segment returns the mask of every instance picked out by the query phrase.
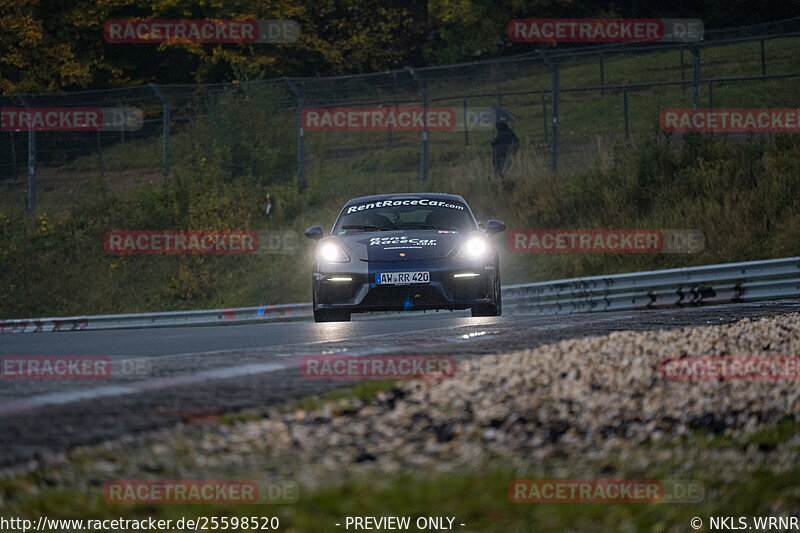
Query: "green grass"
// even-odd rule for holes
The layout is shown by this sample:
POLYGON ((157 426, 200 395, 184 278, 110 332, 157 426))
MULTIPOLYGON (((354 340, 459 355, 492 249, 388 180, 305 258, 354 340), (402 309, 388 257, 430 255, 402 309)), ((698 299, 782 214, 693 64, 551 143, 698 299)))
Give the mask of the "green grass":
MULTIPOLYGON (((800 252, 798 199, 800 195, 800 142, 788 133, 770 138, 735 142, 709 135, 691 137, 681 144, 662 134, 633 144, 620 142, 597 146, 598 160, 587 170, 555 176, 545 169, 548 154, 525 148, 516 155, 505 188, 489 177, 490 169, 475 147, 446 173, 434 176, 424 187, 410 173, 394 172, 394 186, 388 187, 356 169, 342 175, 335 186, 314 175, 305 194, 299 195, 293 182, 270 182, 250 174, 235 178, 211 164, 194 169, 178 169, 165 188, 156 183, 116 193, 98 187, 81 205, 28 219, 18 210, 0 210, 0 281, 6 289, 0 296, 0 314, 3 318, 243 306, 309 301, 311 242, 301 237, 296 253, 243 256, 118 256, 105 254, 101 243, 105 232, 114 229, 237 229, 261 231, 301 231, 316 223, 328 229, 341 206, 349 197, 386 191, 429 190, 456 192, 466 197, 479 219, 500 218, 510 228, 632 228, 699 229, 706 237, 706 249, 697 254, 516 254, 507 249, 505 233, 495 238, 500 248, 505 284, 597 274, 791 256, 800 252), (263 198, 268 191, 274 202, 269 220, 263 214, 263 198)), ((379 161, 382 152, 371 155, 379 161)))
MULTIPOLYGON (((343 203, 351 197, 385 192, 418 191, 454 192, 465 197, 480 219, 502 218, 510 229, 545 228, 636 228, 699 229, 706 235, 706 250, 696 255, 513 255, 499 238, 505 283, 787 256, 800 252, 798 201, 800 190, 799 142, 790 133, 771 137, 704 135, 678 137, 656 133, 658 113, 663 106, 688 107, 691 89, 655 87, 629 93, 630 139, 623 139, 622 99, 619 91, 608 90, 604 98, 595 93, 562 93, 560 173, 553 175, 543 130, 540 95, 505 96, 502 103, 521 118, 514 126, 523 145, 512 161, 505 187, 492 178, 489 144, 493 131, 470 131, 468 147, 461 132, 433 132, 430 137, 430 179, 419 183, 420 134, 393 133, 390 147, 387 133, 310 132, 306 135, 308 187, 302 196, 295 191, 295 116, 275 107, 283 96, 258 87, 248 87, 242 95, 224 94, 209 104, 208 117, 176 128, 171 140, 172 173, 166 186, 160 185, 160 137, 127 142, 104 150, 105 180, 98 179, 96 155, 76 160, 60 170, 43 169, 37 220, 23 214, 24 184, 9 188, 0 203, 0 317, 158 311, 298 302, 310 300, 310 240, 295 255, 227 256, 108 256, 101 247, 104 232, 114 229, 235 229, 300 232, 317 223, 328 229, 343 203), (274 206, 269 219, 263 214, 265 194, 270 193, 274 206)), ((800 106, 794 78, 768 81, 715 84, 714 106, 800 106)), ((605 60, 606 83, 636 82, 679 76, 678 52, 660 52, 605 60)), ((760 74, 758 44, 744 43, 702 50, 702 77, 760 74)), ((767 41, 768 73, 800 71, 794 38, 767 41)), ((518 65, 502 83, 503 91, 549 88, 550 74, 542 67, 518 65)), ((565 63, 561 69, 562 88, 598 83, 600 66, 592 64, 565 63)), ((433 98, 464 92, 463 82, 447 81, 431 83, 433 98)), ((472 80, 469 90, 492 92, 496 87, 488 76, 472 80)), ((468 100, 475 107, 497 103, 492 96, 468 100)), ((701 86, 700 103, 707 101, 708 86, 701 86)), ((460 99, 443 105, 462 106, 460 99)))
MULTIPOLYGON (((797 479, 800 475, 800 465, 780 473, 773 472, 766 456, 757 460, 763 464, 745 473, 746 463, 734 463, 740 473, 697 463, 696 455, 700 450, 712 448, 723 457, 727 451, 743 452, 749 445, 768 443, 772 446, 789 443, 796 433, 798 423, 785 421, 750 435, 731 436, 710 446, 705 435, 697 433, 656 449, 649 445, 633 446, 623 455, 616 453, 597 459, 554 458, 513 466, 502 458, 487 464, 467 466, 448 472, 410 470, 394 474, 354 473, 337 482, 309 490, 301 489, 299 501, 291 505, 111 505, 103 500, 101 483, 89 491, 72 490, 47 481, 47 474, 40 471, 16 478, 0 479, 0 510, 4 516, 86 519, 127 518, 177 519, 201 516, 280 516, 282 531, 336 531, 346 516, 423 516, 454 517, 459 530, 489 532, 544 530, 551 531, 688 531, 688 521, 697 515, 707 522, 709 516, 773 516, 788 512, 800 505, 797 479), (703 483, 703 500, 696 503, 543 504, 511 502, 508 495, 509 483, 516 479, 677 479, 703 483), (687 471, 686 461, 692 461, 700 467, 687 471)), ((256 465, 244 477, 215 473, 217 479, 269 479, 268 475, 256 465)), ((86 452, 83 464, 102 458, 86 452)), ((80 457, 72 460, 81 465, 80 457)))
MULTIPOLYGON (((153 168, 153 162, 160 161, 162 156, 162 147, 158 138, 133 139, 116 145, 111 149, 104 150, 102 159, 104 172, 110 172, 153 168)), ((99 172, 99 158, 95 155, 78 158, 62 167, 65 171, 99 172)))
POLYGON ((398 380, 368 380, 349 386, 334 389, 321 396, 308 396, 282 404, 279 408, 279 412, 286 413, 296 411, 312 411, 320 408, 327 402, 336 403, 339 411, 347 410, 352 407, 354 403, 366 401, 374 398, 381 392, 389 391, 396 386, 398 380))
POLYGON ((770 427, 759 430, 747 437, 745 443, 748 445, 754 445, 764 449, 774 449, 778 444, 789 442, 793 438, 800 433, 800 423, 791 419, 786 419, 770 427))

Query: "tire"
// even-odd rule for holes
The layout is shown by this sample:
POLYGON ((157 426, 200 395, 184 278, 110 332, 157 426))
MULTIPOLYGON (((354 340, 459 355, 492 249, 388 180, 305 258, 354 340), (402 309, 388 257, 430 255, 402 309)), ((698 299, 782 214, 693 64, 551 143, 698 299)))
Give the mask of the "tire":
POLYGON ((351 314, 350 311, 337 309, 315 309, 313 310, 315 322, 349 322, 351 318, 351 314))
POLYGON ((471 317, 478 317, 501 316, 502 312, 502 304, 501 285, 499 267, 496 271, 497 273, 495 277, 494 288, 495 303, 481 304, 471 307, 471 317))

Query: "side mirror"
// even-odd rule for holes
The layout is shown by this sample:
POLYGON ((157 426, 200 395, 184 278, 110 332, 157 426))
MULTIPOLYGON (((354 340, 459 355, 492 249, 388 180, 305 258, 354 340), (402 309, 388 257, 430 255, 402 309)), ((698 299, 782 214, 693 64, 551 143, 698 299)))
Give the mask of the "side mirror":
POLYGON ((314 240, 319 240, 324 237, 323 230, 321 226, 317 225, 318 226, 312 226, 305 230, 305 236, 314 240))
POLYGON ((501 221, 492 219, 487 221, 486 228, 486 233, 491 235, 505 231, 506 225, 501 221))

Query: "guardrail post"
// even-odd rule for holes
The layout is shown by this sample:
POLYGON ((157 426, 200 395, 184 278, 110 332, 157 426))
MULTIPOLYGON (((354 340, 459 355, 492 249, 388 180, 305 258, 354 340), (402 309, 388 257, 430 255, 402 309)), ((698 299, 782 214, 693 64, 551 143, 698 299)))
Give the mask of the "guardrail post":
POLYGON ((153 83, 148 84, 162 103, 162 182, 165 184, 169 175, 169 150, 170 128, 170 108, 168 100, 159 87, 153 83))
MULTIPOLYGON (((426 119, 422 129, 421 170, 421 182, 426 182, 428 177, 429 157, 429 145, 427 123, 426 119)), ((422 92, 422 100, 423 116, 427 119, 427 111, 429 107, 429 94, 427 85, 414 69, 410 67, 404 67, 420 87, 422 92)))
POLYGON ((558 172, 558 160, 559 138, 558 122, 559 86, 559 72, 558 67, 545 52, 541 50, 536 50, 552 72, 552 161, 552 171, 558 172))
POLYGON ((305 86, 301 83, 299 87, 288 77, 284 77, 291 90, 295 95, 297 99, 297 129, 298 133, 297 148, 297 160, 298 188, 300 192, 304 191, 306 187, 305 166, 305 157, 304 130, 302 120, 302 116, 304 107, 305 95, 305 86))
MULTIPOLYGON (((31 215, 35 212, 36 204, 36 190, 35 177, 36 155, 36 150, 35 131, 31 128, 28 132, 28 171, 27 206, 27 212, 31 215)), ((16 96, 25 108, 30 107, 26 98, 20 94, 16 96)))

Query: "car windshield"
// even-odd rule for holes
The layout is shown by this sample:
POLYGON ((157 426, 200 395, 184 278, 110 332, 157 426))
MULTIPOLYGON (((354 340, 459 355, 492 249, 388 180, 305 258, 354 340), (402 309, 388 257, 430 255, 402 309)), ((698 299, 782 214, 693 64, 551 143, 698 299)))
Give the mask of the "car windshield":
POLYGON ((471 231, 477 229, 475 222, 466 206, 459 202, 426 199, 387 200, 368 202, 348 206, 337 222, 334 233, 340 235, 352 233, 420 229, 426 229, 456 231, 471 231))

